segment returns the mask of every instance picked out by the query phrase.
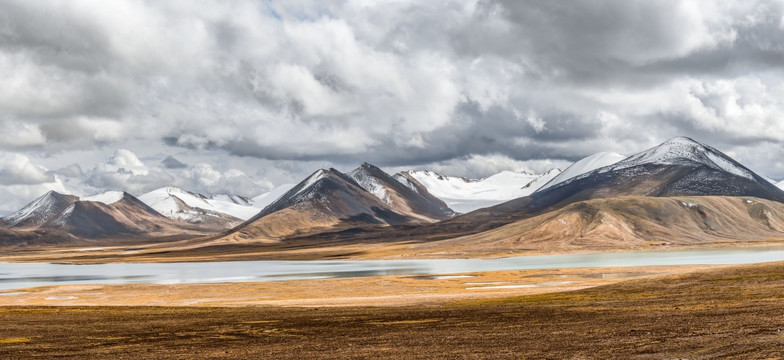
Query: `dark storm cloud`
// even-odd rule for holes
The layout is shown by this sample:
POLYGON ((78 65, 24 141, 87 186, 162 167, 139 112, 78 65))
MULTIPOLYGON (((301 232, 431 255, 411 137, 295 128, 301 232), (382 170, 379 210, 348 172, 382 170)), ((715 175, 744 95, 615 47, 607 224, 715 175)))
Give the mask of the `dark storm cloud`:
MULTIPOLYGON (((384 166, 417 167, 441 164, 479 176, 528 163, 546 166, 572 161, 597 151, 635 152, 674 136, 689 135, 727 151, 778 178, 784 177, 784 165, 775 160, 784 139, 784 5, 779 1, 521 1, 491 0, 426 2, 259 2, 254 0, 189 2, 83 1, 68 2, 11 0, 0 2, 0 77, 0 131, 16 135, 0 139, 0 150, 46 162, 49 153, 68 162, 49 164, 55 170, 75 162, 64 154, 126 148, 141 155, 186 152, 187 167, 149 169, 131 176, 111 169, 85 170, 84 179, 95 188, 128 185, 140 190, 171 180, 172 171, 188 172, 188 185, 218 191, 233 184, 249 193, 263 183, 300 180, 316 164, 350 165, 368 161, 384 166), (263 163, 266 168, 243 175, 228 170, 263 163), (775 154, 754 158, 755 147, 775 154), (214 168, 200 166, 201 159, 210 159, 214 168)), ((25 184, 53 180, 34 171, 23 176, 25 184)), ((82 164, 84 169, 101 168, 101 164, 82 164)))

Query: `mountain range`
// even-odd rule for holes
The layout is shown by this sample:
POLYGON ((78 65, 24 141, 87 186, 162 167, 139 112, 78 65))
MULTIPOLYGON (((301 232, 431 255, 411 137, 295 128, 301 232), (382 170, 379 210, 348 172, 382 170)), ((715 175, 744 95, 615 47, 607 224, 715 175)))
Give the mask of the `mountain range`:
POLYGON ((580 160, 563 170, 553 169, 542 174, 503 172, 481 180, 448 176, 425 170, 410 170, 391 175, 368 163, 344 174, 336 169, 319 169, 298 184, 287 184, 254 198, 231 195, 203 195, 172 187, 162 188, 137 197, 124 192, 111 192, 83 198, 50 192, 0 221, 0 245, 72 242, 87 239, 169 239, 198 238, 205 244, 269 244, 295 239, 315 244, 404 242, 417 252, 464 257, 476 252, 537 251, 649 247, 705 241, 714 242, 784 238, 784 191, 720 151, 689 138, 678 137, 629 157, 603 151, 580 160))

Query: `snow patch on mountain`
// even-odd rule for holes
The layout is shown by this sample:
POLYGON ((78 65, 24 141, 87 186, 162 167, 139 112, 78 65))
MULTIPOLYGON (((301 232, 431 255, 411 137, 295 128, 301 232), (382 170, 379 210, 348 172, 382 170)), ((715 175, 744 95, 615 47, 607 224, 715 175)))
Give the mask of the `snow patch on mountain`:
POLYGON ((75 204, 71 204, 71 205, 58 215, 56 219, 54 219, 53 223, 52 221, 53 225, 62 227, 67 225, 69 218, 74 211, 76 206, 75 204))
POLYGON ((378 182, 376 178, 371 175, 363 166, 358 168, 346 174, 350 177, 366 190, 388 205, 393 205, 390 196, 385 187, 378 182))
MULTIPOLYGON (((706 166, 712 169, 728 173, 751 180, 756 181, 752 172, 743 166, 714 148, 685 137, 675 137, 655 147, 636 154, 616 163, 565 180, 553 185, 564 185, 586 177, 595 172, 603 173, 639 167, 645 165, 670 165, 693 166, 706 166)), ((635 170, 630 176, 644 170, 635 170)))
POLYGON ((76 200, 74 196, 72 200, 68 200, 69 196, 60 194, 54 191, 50 191, 27 205, 18 211, 4 218, 3 219, 8 226, 14 226, 26 221, 32 226, 39 225, 47 221, 61 212, 68 202, 72 202, 76 200))
POLYGON ((210 200, 214 200, 218 201, 229 202, 239 205, 248 206, 253 206, 253 200, 247 197, 242 196, 238 195, 226 194, 216 194, 210 196, 210 200))
POLYGON ((665 142, 660 145, 632 156, 611 166, 607 167, 607 171, 618 170, 646 164, 675 165, 689 165, 689 163, 697 163, 708 166, 716 170, 724 171, 750 180, 754 180, 753 174, 733 160, 712 147, 702 144, 686 137, 676 137, 665 142))
POLYGON ((297 185, 295 184, 283 184, 268 192, 257 196, 251 199, 254 206, 258 208, 263 209, 278 199, 283 195, 292 189, 297 185))
POLYGON ((244 220, 248 219, 259 213, 261 209, 255 206, 249 206, 237 204, 232 201, 226 201, 219 198, 213 199, 204 195, 187 191, 174 187, 164 187, 139 196, 140 200, 160 213, 169 218, 191 222, 198 222, 205 213, 203 212, 189 210, 180 206, 178 200, 189 207, 204 210, 208 214, 212 212, 224 214, 244 220))
POLYGON ((584 158, 576 162, 567 168, 557 176, 539 189, 540 190, 546 189, 577 176, 588 173, 597 169, 617 163, 626 158, 626 156, 610 152, 600 152, 584 158))
POLYGON ((300 194, 309 189, 317 182, 327 176, 327 172, 323 169, 320 169, 314 173, 306 179, 304 183, 294 196, 300 195, 300 194))
POLYGON ((108 191, 106 192, 90 196, 80 198, 81 201, 91 201, 100 202, 109 205, 123 199, 125 193, 121 191, 108 191))
MULTIPOLYGON (((453 210, 463 213, 494 205, 517 198, 529 195, 558 175, 561 170, 553 169, 544 174, 532 174, 525 172, 504 171, 484 179, 477 180, 443 175, 432 171, 411 170, 406 172, 425 187, 431 194, 443 200, 453 210)), ((395 178, 406 184, 404 175, 395 178)), ((407 184, 410 188, 413 184, 407 184)))

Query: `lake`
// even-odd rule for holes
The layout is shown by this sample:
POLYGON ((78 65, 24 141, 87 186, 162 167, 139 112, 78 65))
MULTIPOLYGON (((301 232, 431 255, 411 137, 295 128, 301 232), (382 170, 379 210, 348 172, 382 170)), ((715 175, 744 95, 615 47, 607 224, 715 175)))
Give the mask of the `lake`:
POLYGON ((391 260, 261 261, 156 263, 140 263, 77 265, 42 263, 0 263, 0 290, 16 289, 36 286, 78 284, 110 284, 143 283, 169 284, 271 281, 399 275, 435 275, 487 271, 567 268, 685 265, 710 265, 743 264, 777 261, 784 261, 784 246, 754 247, 606 253, 528 256, 488 259, 439 259, 391 260))

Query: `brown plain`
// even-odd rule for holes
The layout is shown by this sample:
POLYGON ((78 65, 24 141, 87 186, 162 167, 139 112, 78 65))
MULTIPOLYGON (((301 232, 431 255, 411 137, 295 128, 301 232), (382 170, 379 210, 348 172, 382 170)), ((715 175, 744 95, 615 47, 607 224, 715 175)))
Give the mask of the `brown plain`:
POLYGON ((251 358, 299 359, 344 358, 449 358, 642 359, 782 358, 784 353, 784 262, 707 270, 682 274, 632 280, 577 291, 400 307, 318 307, 296 308, 267 306, 217 307, 0 307, 0 359, 90 358, 95 359, 170 358, 175 359, 208 358, 244 359, 251 358))

